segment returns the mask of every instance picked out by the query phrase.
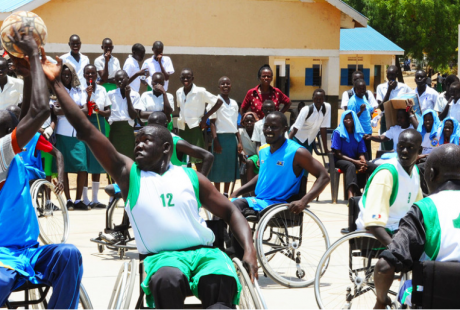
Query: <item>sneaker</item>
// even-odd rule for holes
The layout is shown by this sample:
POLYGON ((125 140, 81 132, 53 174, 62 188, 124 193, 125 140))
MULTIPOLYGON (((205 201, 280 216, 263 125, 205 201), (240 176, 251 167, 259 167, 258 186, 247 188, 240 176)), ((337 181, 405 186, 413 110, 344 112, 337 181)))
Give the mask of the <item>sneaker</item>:
POLYGON ((99 202, 91 202, 90 205, 92 209, 97 208, 99 208, 104 209, 108 207, 104 204, 99 202))
POLYGON ((73 202, 69 200, 70 201, 67 201, 66 207, 68 211, 73 211, 74 209, 74 202, 73 202))
POLYGON ((347 228, 342 228, 341 230, 341 234, 346 234, 350 233, 348 226, 347 228))
POLYGON ((91 211, 91 207, 87 205, 82 201, 81 201, 76 204, 74 204, 74 208, 76 209, 85 210, 89 211, 90 209, 91 211))
POLYGON ((116 233, 100 233, 100 238, 105 241, 109 243, 113 244, 119 241, 119 239, 116 233))
POLYGON ((54 211, 59 211, 60 209, 60 208, 56 206, 53 202, 49 201, 48 202, 47 200, 45 209, 50 210, 52 209, 54 211))

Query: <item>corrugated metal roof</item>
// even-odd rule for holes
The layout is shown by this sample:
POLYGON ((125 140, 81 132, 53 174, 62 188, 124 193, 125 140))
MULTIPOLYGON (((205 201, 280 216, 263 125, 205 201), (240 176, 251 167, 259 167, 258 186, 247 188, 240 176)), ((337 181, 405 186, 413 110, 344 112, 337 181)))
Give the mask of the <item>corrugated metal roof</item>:
POLYGON ((342 29, 340 31, 340 52, 349 51, 358 51, 381 52, 397 52, 402 53, 405 51, 380 33, 368 25, 366 28, 342 29))
POLYGON ((33 1, 34 0, 0 0, 0 12, 2 13, 11 12, 33 1))

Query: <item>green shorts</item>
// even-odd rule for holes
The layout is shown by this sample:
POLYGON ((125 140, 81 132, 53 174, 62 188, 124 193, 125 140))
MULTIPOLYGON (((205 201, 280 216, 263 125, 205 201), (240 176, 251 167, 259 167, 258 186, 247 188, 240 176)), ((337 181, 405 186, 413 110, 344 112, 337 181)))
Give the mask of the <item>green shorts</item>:
POLYGON ((233 303, 238 305, 242 287, 238 279, 233 263, 227 255, 217 248, 202 248, 197 250, 185 251, 167 251, 161 252, 152 256, 148 256, 144 261, 144 269, 147 275, 141 286, 146 295, 146 300, 148 307, 154 308, 154 300, 148 285, 151 277, 162 267, 171 267, 178 268, 188 279, 192 293, 198 298, 198 287, 199 281, 202 276, 212 275, 223 275, 233 277, 237 283, 237 293, 234 298, 233 303))
POLYGON ((259 158, 257 154, 250 156, 248 159, 252 161, 253 161, 254 165, 254 169, 253 170, 255 174, 259 174, 259 168, 260 168, 258 164, 258 162, 259 158))

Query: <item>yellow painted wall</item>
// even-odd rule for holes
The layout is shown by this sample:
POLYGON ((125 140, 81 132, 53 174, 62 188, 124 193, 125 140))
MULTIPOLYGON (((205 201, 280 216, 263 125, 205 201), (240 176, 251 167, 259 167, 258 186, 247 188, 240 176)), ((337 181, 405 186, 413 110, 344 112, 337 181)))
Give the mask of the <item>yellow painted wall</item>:
POLYGON ((104 37, 111 37, 116 45, 130 45, 137 42, 150 46, 154 40, 162 40, 166 46, 221 47, 277 48, 314 49, 338 49, 340 33, 340 11, 326 2, 304 3, 299 1, 235 0, 230 1, 218 0, 97 0, 53 0, 34 10, 44 21, 49 29, 49 43, 67 43, 70 36, 75 33, 80 35, 83 44, 100 44, 104 37))

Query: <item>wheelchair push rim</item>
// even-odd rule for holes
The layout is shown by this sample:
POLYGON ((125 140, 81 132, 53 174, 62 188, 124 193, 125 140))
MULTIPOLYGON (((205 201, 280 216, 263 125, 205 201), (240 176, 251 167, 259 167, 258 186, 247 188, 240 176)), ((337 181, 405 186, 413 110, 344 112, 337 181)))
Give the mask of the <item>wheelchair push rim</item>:
POLYGON ((236 308, 243 309, 267 309, 262 305, 265 305, 265 301, 263 301, 263 296, 256 290, 255 285, 251 282, 250 277, 239 258, 235 258, 231 261, 233 261, 236 272, 241 285, 242 285, 242 290, 240 296, 240 300, 239 304, 236 308))
POLYGON ((129 309, 130 304, 135 283, 135 279, 137 270, 137 261, 133 259, 129 262, 125 262, 121 265, 112 293, 107 309, 129 309))

